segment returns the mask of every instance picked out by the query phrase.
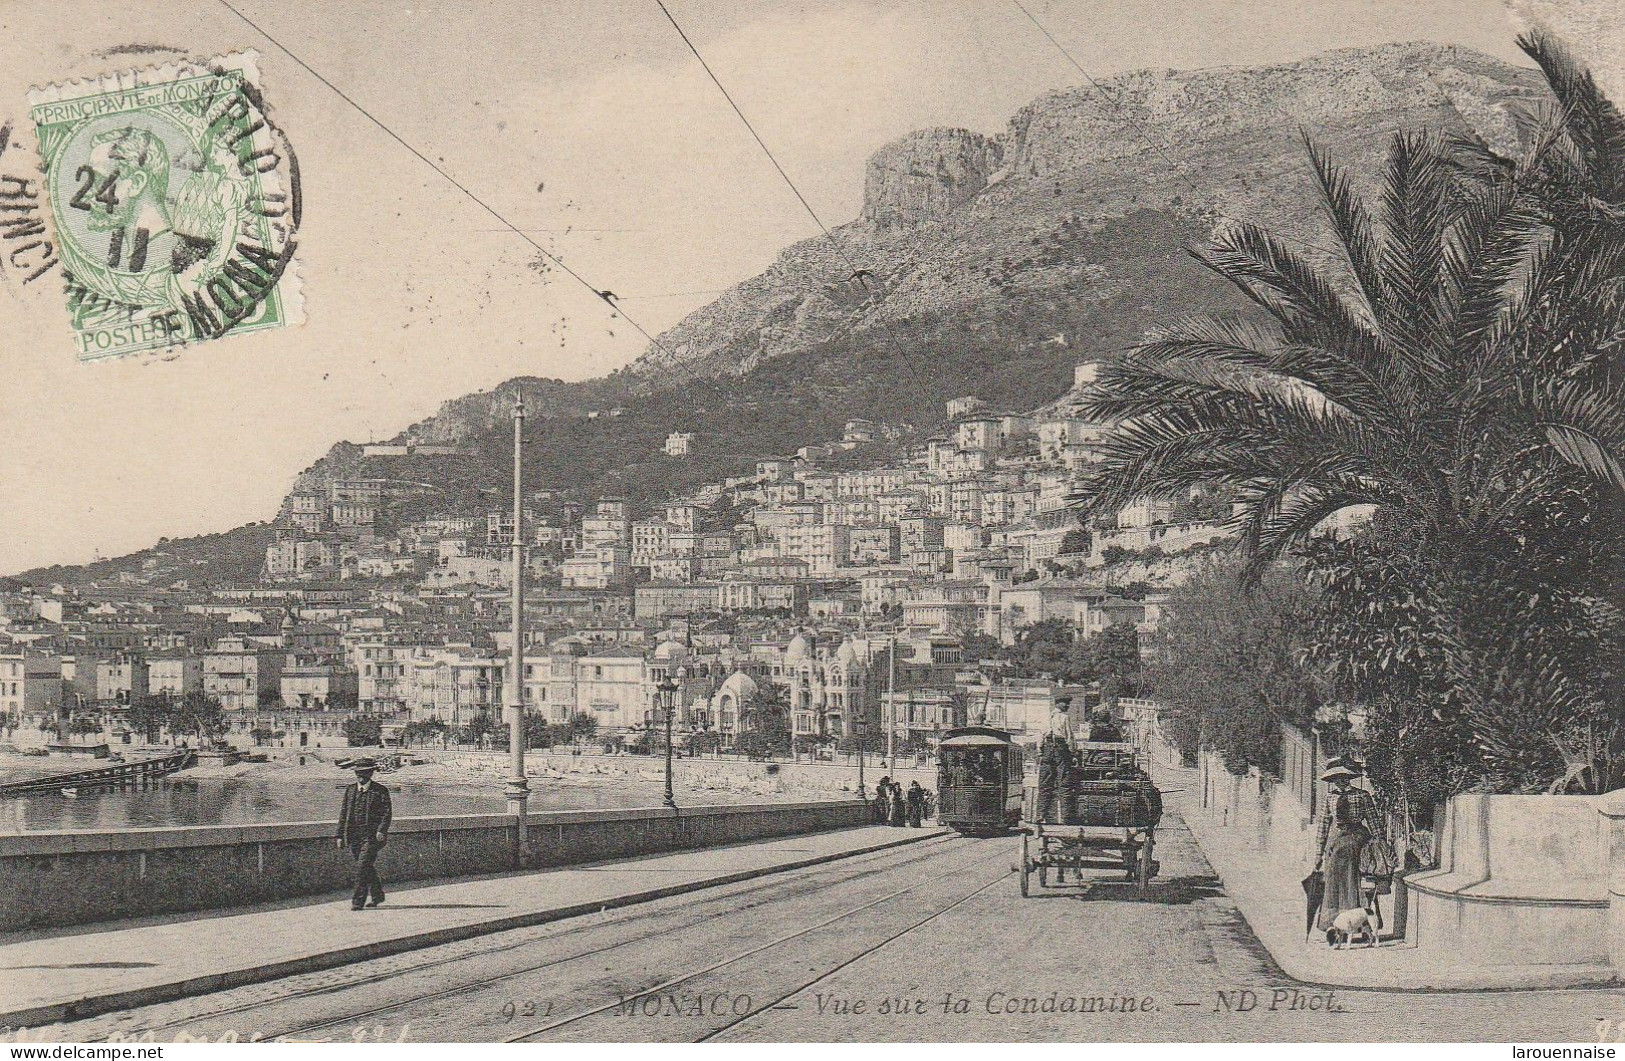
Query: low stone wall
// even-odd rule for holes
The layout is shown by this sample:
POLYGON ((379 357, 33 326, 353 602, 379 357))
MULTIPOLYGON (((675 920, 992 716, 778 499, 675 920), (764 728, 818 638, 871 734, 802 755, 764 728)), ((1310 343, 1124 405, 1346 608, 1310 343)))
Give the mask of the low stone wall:
POLYGON ((1253 768, 1244 776, 1231 773, 1220 756, 1203 750, 1199 757, 1199 776, 1202 786, 1201 807, 1212 823, 1227 831, 1236 841, 1261 852, 1288 872, 1301 876, 1313 862, 1314 825, 1305 808, 1281 783, 1253 768))
MULTIPOLYGON (((781 795, 811 799, 854 799, 859 783, 856 763, 816 761, 759 762, 733 758, 700 757, 676 757, 673 764, 674 784, 691 792, 707 789, 755 794, 763 796, 781 795)), ((526 754, 531 768, 651 781, 663 780, 664 757, 629 754, 607 755, 587 752, 579 755, 557 750, 532 751, 526 754)), ((934 761, 921 768, 911 759, 899 759, 897 768, 888 771, 872 756, 864 770, 865 789, 871 796, 880 777, 889 775, 906 788, 916 779, 925 789, 935 791, 938 774, 934 761)))
MULTIPOLYGON (((333 821, 239 826, 55 832, 0 836, 0 931, 59 926, 154 914, 194 911, 349 890, 354 867, 349 852, 336 849, 333 821)), ((669 809, 592 810, 527 815, 523 858, 526 868, 544 868, 830 830, 867 824, 864 804, 853 800, 669 809)), ((514 819, 506 814, 397 818, 378 864, 386 883, 500 872, 513 869, 514 819)))

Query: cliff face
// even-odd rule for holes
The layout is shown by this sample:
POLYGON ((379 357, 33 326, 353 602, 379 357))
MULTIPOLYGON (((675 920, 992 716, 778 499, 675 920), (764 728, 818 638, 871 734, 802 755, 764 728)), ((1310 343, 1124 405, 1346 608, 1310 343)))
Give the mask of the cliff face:
POLYGON ((990 176, 997 170, 1002 154, 1000 141, 963 129, 933 129, 911 134, 883 147, 867 162, 862 219, 884 225, 900 225, 942 217, 985 189, 990 176))
POLYGON ((1421 43, 1327 52, 1295 63, 1258 69, 1224 68, 1194 71, 1137 71, 1100 83, 1046 95, 1016 113, 1005 135, 1012 173, 1040 179, 1115 160, 1151 155, 1166 164, 1199 153, 1202 145, 1233 143, 1239 148, 1236 161, 1245 163, 1244 146, 1258 136, 1293 134, 1298 126, 1333 137, 1353 126, 1378 136, 1399 127, 1450 125, 1502 144, 1514 131, 1505 105, 1540 88, 1532 75, 1470 50, 1421 43))

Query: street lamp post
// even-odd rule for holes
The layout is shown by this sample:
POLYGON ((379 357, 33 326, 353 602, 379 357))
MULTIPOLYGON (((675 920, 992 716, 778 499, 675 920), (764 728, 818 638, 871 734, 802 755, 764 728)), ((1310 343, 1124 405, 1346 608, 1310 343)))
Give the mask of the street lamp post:
POLYGON ((855 723, 857 739, 858 765, 858 793, 860 800, 867 801, 864 767, 866 736, 866 723, 860 714, 855 723))
POLYGON ((525 818, 528 799, 528 783, 525 771, 525 747, 523 691, 523 583, 524 571, 522 461, 522 434, 525 415, 522 393, 516 388, 513 415, 513 496, 512 583, 512 637, 509 688, 509 734, 511 774, 505 788, 508 812, 516 818, 514 853, 515 868, 520 867, 525 837, 525 818))
POLYGON ((663 695, 665 720, 665 778, 664 805, 676 810, 673 785, 673 731, 676 696, 680 688, 681 680, 686 677, 686 669, 680 666, 673 676, 669 675, 658 684, 657 688, 663 695))
POLYGON ((885 768, 889 771, 895 768, 893 739, 896 725, 895 685, 896 673, 895 659, 896 645, 895 635, 888 635, 888 683, 886 725, 886 757, 885 768))

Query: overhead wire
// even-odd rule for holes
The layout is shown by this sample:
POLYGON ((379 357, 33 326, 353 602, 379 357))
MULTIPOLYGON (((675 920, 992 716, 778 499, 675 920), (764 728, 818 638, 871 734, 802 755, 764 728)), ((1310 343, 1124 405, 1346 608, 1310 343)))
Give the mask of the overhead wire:
MULTIPOLYGON (((868 270, 859 265, 842 242, 825 223, 777 158, 772 150, 663 0, 654 0, 658 7, 761 150, 780 177, 835 251, 852 271, 852 277, 857 278, 868 270)), ((877 314, 875 319, 887 333, 903 368, 914 382, 923 399, 929 400, 930 389, 915 371, 889 320, 877 314)))
POLYGON ((543 256, 556 267, 605 304, 611 312, 627 322, 655 348, 668 356, 672 365, 686 371, 693 380, 698 378, 669 348, 618 304, 619 299, 609 287, 600 288, 536 240, 524 229, 511 222, 492 205, 402 136, 267 30, 251 19, 228 0, 217 1, 403 148, 435 172, 472 202, 543 256))

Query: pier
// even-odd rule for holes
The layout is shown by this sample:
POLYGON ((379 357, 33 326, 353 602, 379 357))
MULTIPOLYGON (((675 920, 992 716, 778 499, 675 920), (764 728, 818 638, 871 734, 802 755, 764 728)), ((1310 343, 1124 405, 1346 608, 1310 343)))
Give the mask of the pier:
POLYGON ((8 796, 57 791, 68 788, 83 789, 102 789, 144 785, 190 766, 195 761, 195 750, 183 749, 156 757, 102 766, 97 768, 4 783, 0 783, 0 796, 8 796))

